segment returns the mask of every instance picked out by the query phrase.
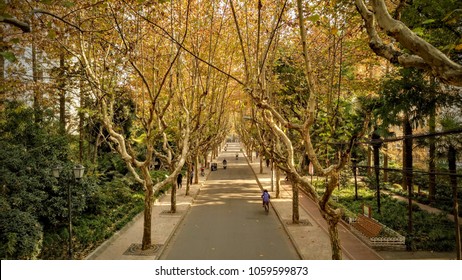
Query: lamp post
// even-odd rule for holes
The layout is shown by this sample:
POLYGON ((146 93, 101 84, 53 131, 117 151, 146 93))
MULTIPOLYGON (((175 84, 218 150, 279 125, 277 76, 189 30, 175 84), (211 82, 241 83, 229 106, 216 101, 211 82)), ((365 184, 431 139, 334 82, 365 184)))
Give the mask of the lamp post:
MULTIPOLYGON (((72 260, 73 258, 73 253, 72 232, 72 213, 71 192, 71 184, 68 184, 68 229, 69 233, 68 252, 69 259, 72 260)), ((74 167, 73 169, 74 177, 77 181, 78 180, 82 178, 84 174, 85 167, 79 164, 75 166, 74 167)), ((62 166, 58 166, 54 168, 53 167, 52 173, 54 177, 58 179, 62 170, 62 166)))
POLYGON ((374 167, 376 180, 377 200, 377 213, 381 214, 380 193, 380 156, 379 151, 381 147, 383 142, 378 134, 376 129, 373 133, 372 135, 371 144, 373 148, 374 163, 374 167))

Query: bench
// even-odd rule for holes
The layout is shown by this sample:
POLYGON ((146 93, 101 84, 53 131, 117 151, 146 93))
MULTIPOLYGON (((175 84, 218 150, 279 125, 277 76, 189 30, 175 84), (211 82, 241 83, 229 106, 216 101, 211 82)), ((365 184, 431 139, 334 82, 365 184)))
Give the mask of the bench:
POLYGON ((376 237, 379 235, 383 228, 383 226, 379 223, 371 218, 368 217, 364 215, 360 214, 352 224, 353 227, 369 238, 376 237))

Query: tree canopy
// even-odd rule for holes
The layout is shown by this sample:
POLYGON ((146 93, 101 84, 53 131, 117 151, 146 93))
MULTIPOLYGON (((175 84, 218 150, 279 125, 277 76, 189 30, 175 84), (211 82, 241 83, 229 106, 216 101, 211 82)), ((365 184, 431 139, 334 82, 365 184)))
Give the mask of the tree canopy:
MULTIPOLYGON (((62 217, 49 207, 63 208, 62 190, 56 191, 56 181, 49 177, 50 166, 60 163, 70 170, 72 163, 86 163, 90 179, 87 184, 94 187, 111 176, 104 174, 108 169, 127 177, 143 191, 145 224, 142 243, 144 250, 151 245, 151 213, 154 194, 173 184, 176 177, 188 165, 197 167, 201 157, 217 150, 230 133, 238 132, 247 146, 257 147, 275 162, 278 168, 287 172, 293 183, 304 188, 312 195, 330 226, 333 258, 342 258, 335 230, 342 212, 328 204, 332 192, 339 184, 339 175, 348 163, 356 142, 370 132, 369 121, 373 115, 385 122, 386 116, 365 106, 363 100, 378 96, 377 102, 387 103, 391 111, 408 111, 419 117, 425 117, 423 103, 411 103, 436 97, 436 93, 448 94, 462 86, 461 42, 461 19, 457 0, 431 1, 424 0, 391 2, 382 0, 328 1, 242 1, 230 0, 202 1, 183 0, 161 1, 130 1, 113 0, 109 1, 0 1, 0 64, 2 85, 0 99, 4 120, 1 124, 2 158, 4 165, 2 211, 18 210, 15 215, 49 228, 61 226, 62 217), (304 166, 309 160, 316 173, 329 179, 324 194, 320 195, 309 181, 304 166), (381 82, 386 74, 395 71, 395 66, 410 68, 402 74, 405 80, 391 81, 380 91, 381 82), (161 161, 165 177, 153 172, 153 164, 161 161), (41 205, 33 200, 53 202, 38 209, 27 209, 41 205), (406 75, 415 71, 420 68, 419 76, 406 75), (110 153, 118 153, 117 161, 110 153)), ((38 242, 42 228, 36 226, 32 239, 38 242)), ((78 211, 85 211, 86 201, 76 201, 78 211)), ((16 236, 10 235, 4 244, 14 244, 16 236)), ((31 258, 36 257, 35 248, 28 248, 31 258)))

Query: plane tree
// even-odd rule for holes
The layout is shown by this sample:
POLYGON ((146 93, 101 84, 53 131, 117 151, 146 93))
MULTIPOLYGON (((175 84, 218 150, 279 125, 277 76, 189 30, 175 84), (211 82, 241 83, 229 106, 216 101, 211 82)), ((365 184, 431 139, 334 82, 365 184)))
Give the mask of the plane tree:
MULTIPOLYGON (((232 7, 234 2, 230 1, 241 48, 241 52, 244 68, 244 88, 257 109, 254 119, 272 135, 273 142, 281 143, 273 145, 266 142, 261 138, 261 145, 265 145, 278 167, 286 172, 295 188, 302 187, 311 195, 329 226, 333 259, 341 259, 340 243, 338 237, 337 224, 341 217, 341 209, 334 209, 329 203, 330 196, 339 183, 339 174, 349 160, 349 153, 355 139, 361 136, 363 129, 349 130, 349 141, 345 147, 338 149, 336 158, 326 165, 320 161, 319 152, 312 141, 314 124, 316 124, 319 101, 332 87, 321 83, 322 73, 315 72, 314 68, 323 62, 318 58, 324 55, 315 48, 308 49, 306 14, 314 12, 314 7, 308 4, 304 5, 299 0, 294 14, 286 11, 289 7, 286 1, 280 1, 271 5, 263 6, 261 1, 253 13, 256 17, 257 26, 249 30, 239 19, 239 12, 243 13, 242 18, 246 18, 249 14, 232 7), (272 73, 268 67, 275 58, 274 46, 278 43, 278 36, 284 32, 284 39, 299 43, 299 50, 305 83, 303 99, 306 100, 304 106, 300 106, 298 115, 285 116, 281 113, 279 104, 273 102, 272 97, 273 88, 269 85, 272 73), (328 182, 322 195, 318 194, 307 176, 300 171, 297 166, 297 156, 294 143, 303 147, 302 149, 309 159, 318 175, 328 178, 328 182), (295 36, 288 29, 284 29, 286 21, 288 26, 294 26, 293 30, 298 31, 299 37, 295 36), (248 38, 242 35, 252 32, 253 40, 251 45, 247 43, 248 38), (259 34, 260 26, 270 31, 259 34), (291 134, 298 134, 298 139, 290 136, 291 134), (297 16, 291 18, 293 14, 297 16)), ((317 17, 310 17, 314 24, 310 25, 310 35, 315 37, 320 29, 316 27, 317 17)), ((330 16, 337 16, 345 22, 345 18, 334 10, 330 16)), ((338 25, 330 24, 330 32, 338 25)), ((321 49, 323 46, 315 46, 321 49)))
POLYGON ((223 55, 229 51, 232 44, 225 35, 228 31, 228 27, 225 23, 230 14, 220 12, 220 5, 214 1, 201 4, 197 3, 193 13, 195 18, 191 33, 189 48, 193 56, 188 57, 186 65, 191 77, 190 92, 191 101, 195 107, 195 114, 192 118, 192 134, 190 150, 190 157, 194 167, 195 182, 198 183, 199 167, 200 163, 206 166, 209 152, 213 156, 218 147, 225 139, 230 128, 230 111, 231 93, 230 78, 214 70, 211 65, 228 71, 232 68, 233 54, 223 55), (208 63, 202 63, 199 57, 203 58, 208 63))
MULTIPOLYGON (((417 0, 412 2, 412 5, 400 5, 401 20, 412 30, 418 35, 445 53, 451 59, 460 64, 462 60, 461 52, 462 46, 460 38, 462 37, 461 29, 462 25, 459 2, 453 0, 435 1, 417 0)), ((434 173, 436 170, 436 159, 435 161, 436 146, 435 139, 429 139, 429 200, 434 201, 436 190, 436 176, 434 173)), ((428 124, 430 133, 436 132, 436 119, 438 111, 436 106, 430 113, 428 124)), ((443 92, 439 95, 447 95, 449 99, 454 96, 453 92, 457 92, 457 87, 440 84, 439 86, 443 92)), ((457 104, 457 97, 452 101, 447 102, 457 104)), ((427 79, 433 79, 427 72, 427 79)))
MULTIPOLYGON (((150 217, 152 192, 172 181, 180 171, 188 155, 191 133, 191 127, 194 108, 200 108, 201 96, 212 91, 209 84, 207 91, 196 91, 200 87, 194 86, 196 97, 188 99, 184 97, 184 93, 191 92, 187 85, 198 85, 181 74, 186 69, 179 67, 183 54, 207 65, 204 69, 216 71, 231 80, 247 94, 257 110, 256 118, 279 143, 271 152, 273 158, 280 168, 287 172, 294 183, 306 188, 318 205, 329 226, 333 259, 340 259, 341 255, 336 226, 340 218, 340 210, 329 206, 329 198, 334 188, 338 186, 338 175, 349 160, 349 153, 355 140, 361 136, 363 129, 349 129, 349 144, 338 150, 333 164, 321 161, 313 139, 320 104, 335 104, 335 85, 340 89, 341 80, 334 82, 340 75, 330 72, 328 83, 316 69, 323 69, 321 59, 328 52, 320 52, 306 39, 311 36, 316 37, 318 30, 328 30, 335 36, 324 46, 341 47, 341 33, 346 29, 354 13, 349 2, 334 2, 321 13, 315 12, 322 2, 304 3, 300 0, 296 1, 297 9, 292 9, 291 2, 284 0, 268 3, 231 0, 216 6, 217 12, 230 15, 225 24, 236 27, 233 32, 223 32, 219 42, 237 42, 239 58, 231 62, 228 69, 196 48, 201 41, 189 40, 191 2, 174 2, 180 5, 173 9, 173 3, 139 1, 134 3, 120 1, 89 3, 85 1, 71 4, 66 11, 53 12, 53 7, 42 2, 31 8, 33 14, 48 15, 51 21, 64 23, 74 29, 66 35, 74 39, 67 41, 62 37, 56 39, 81 66, 83 73, 82 77, 88 86, 97 109, 92 113, 100 119, 114 146, 135 178, 145 189, 145 227, 143 237, 143 249, 150 246, 150 217), (306 104, 301 110, 299 119, 290 119, 279 111, 278 104, 272 102, 272 75, 270 63, 276 61, 277 47, 281 37, 300 46, 299 52, 306 82, 306 104), (297 171, 293 141, 289 133, 297 133, 304 151, 318 174, 329 179, 323 196, 318 195, 306 176, 297 171), (135 130, 129 134, 114 123, 114 106, 119 97, 127 95, 135 101, 138 123, 135 130), (162 182, 154 183, 149 173, 149 166, 154 158, 159 158, 171 167, 172 173, 162 182), (298 37, 287 31, 288 25, 298 31, 298 37), (175 15, 173 25, 170 17, 165 15, 175 15), (176 67, 177 75, 171 75, 176 67), (169 80, 172 86, 167 86, 169 80)), ((461 66, 450 59, 435 47, 421 39, 396 17, 391 17, 383 0, 371 0, 368 7, 363 0, 355 0, 356 7, 363 20, 370 40, 369 44, 376 53, 392 62, 407 67, 417 67, 430 71, 447 84, 461 85, 461 66), (384 43, 379 27, 410 53, 402 51, 391 43, 384 43)), ((26 32, 30 32, 30 22, 2 13, 0 22, 26 32)), ((2 57, 11 57, 11 53, 2 52, 2 57)), ((400 1, 398 7, 398 12, 406 1, 400 1)), ((331 112, 337 112, 333 106, 326 108, 331 112)), ((334 54, 330 62, 337 63, 334 54)), ((206 75, 195 76, 213 78, 206 75)))
MULTIPOLYGON (((404 0, 400 0, 397 6, 395 6, 393 15, 390 14, 389 9, 384 0, 374 0, 368 1, 369 5, 363 0, 355 0, 355 4, 357 9, 364 21, 365 28, 369 37, 369 46, 376 54, 388 60, 394 64, 400 65, 407 68, 412 67, 418 68, 429 72, 434 76, 442 80, 444 83, 456 86, 462 86, 462 65, 449 57, 438 48, 420 37, 404 23, 400 20, 402 13, 409 1, 404 0)), ((457 22, 458 11, 460 7, 456 7, 451 13, 447 15, 448 19, 457 22)), ((455 43, 460 51, 460 41, 455 43)), ((460 26, 453 29, 457 30, 460 26)))
MULTIPOLYGON (((180 49, 170 47, 170 42, 166 40, 148 25, 141 25, 142 20, 132 9, 141 9, 151 21, 161 21, 165 19, 157 11, 167 11, 167 7, 163 4, 132 6, 121 2, 99 3, 92 5, 85 2, 73 5, 66 15, 53 14, 50 6, 45 7, 47 11, 37 9, 34 11, 49 15, 52 20, 64 22, 73 27, 73 32, 68 34, 77 40, 59 42, 72 57, 78 61, 82 70, 82 78, 91 94, 96 109, 90 113, 101 122, 115 151, 120 155, 135 180, 142 185, 145 193, 144 200, 144 225, 142 241, 142 250, 151 247, 152 208, 154 192, 173 182, 185 163, 189 148, 190 128, 190 109, 183 95, 182 87, 178 86, 175 90, 167 88, 167 80, 180 53, 180 49), (128 98, 134 101, 137 122, 132 131, 125 131, 123 126, 117 125, 116 104, 123 98, 128 98), (151 171, 154 159, 160 159, 170 171, 170 175, 158 182, 154 182, 151 171)), ((181 25, 179 32, 181 39, 186 36, 188 29, 187 25, 181 25)), ((188 14, 184 12, 181 16, 187 20, 188 14)))

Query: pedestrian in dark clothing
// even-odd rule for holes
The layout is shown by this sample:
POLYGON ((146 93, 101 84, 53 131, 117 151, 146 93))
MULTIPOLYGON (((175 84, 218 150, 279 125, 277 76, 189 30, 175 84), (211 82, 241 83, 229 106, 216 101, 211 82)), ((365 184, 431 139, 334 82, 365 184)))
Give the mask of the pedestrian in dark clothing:
POLYGON ((268 158, 266 158, 266 166, 269 167, 270 163, 270 159, 268 158))
POLYGON ((179 190, 182 186, 182 178, 183 176, 180 172, 177 177, 177 184, 179 190))
POLYGON ((194 174, 194 170, 191 170, 190 177, 190 184, 193 184, 194 174))

